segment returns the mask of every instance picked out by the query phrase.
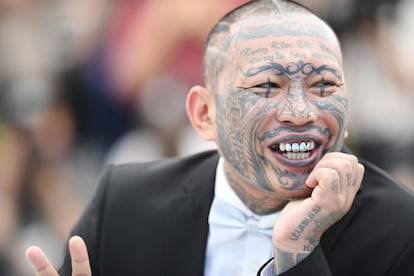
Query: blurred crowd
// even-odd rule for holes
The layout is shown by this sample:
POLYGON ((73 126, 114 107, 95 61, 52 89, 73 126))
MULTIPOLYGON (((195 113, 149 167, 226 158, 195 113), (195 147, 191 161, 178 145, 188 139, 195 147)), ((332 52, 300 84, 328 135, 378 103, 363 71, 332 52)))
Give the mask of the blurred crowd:
MULTIPOLYGON (((193 84, 202 84, 202 55, 204 38, 214 22, 232 8, 248 0, 82 0, 62 1, 0 0, 0 265, 0 275, 30 275, 23 251, 29 244, 37 244, 43 247, 54 263, 59 264, 66 237, 94 190, 94 181, 104 164, 152 160, 157 158, 184 155, 206 149, 214 148, 214 144, 202 141, 191 129, 186 117, 184 108, 186 93, 193 84)), ((414 129, 410 119, 414 118, 414 78, 409 75, 414 70, 414 57, 410 51, 414 46, 412 34, 414 2, 409 0, 301 0, 328 21, 337 32, 342 43, 346 76, 351 96, 352 111, 348 142, 351 148, 390 172, 410 188, 414 189, 414 129)))

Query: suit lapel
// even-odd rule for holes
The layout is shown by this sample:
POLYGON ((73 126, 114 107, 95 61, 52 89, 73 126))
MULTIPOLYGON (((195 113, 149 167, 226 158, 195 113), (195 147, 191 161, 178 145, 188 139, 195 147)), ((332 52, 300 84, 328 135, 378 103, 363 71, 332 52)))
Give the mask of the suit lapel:
POLYGON ((321 241, 321 247, 322 247, 325 254, 326 255, 328 255, 335 243, 340 237, 357 212, 361 204, 361 203, 358 198, 359 197, 356 197, 353 204, 351 208, 345 216, 326 231, 323 235, 321 241))
MULTIPOLYGON (((326 256, 328 255, 335 243, 340 237, 357 212, 361 204, 358 196, 364 188, 363 182, 359 190, 351 208, 345 216, 326 231, 323 235, 321 241, 321 246, 326 256)), ((353 154, 351 150, 346 146, 342 147, 342 152, 353 154)))
POLYGON ((218 159, 218 155, 214 155, 198 165, 190 176, 184 181, 181 194, 171 201, 166 232, 167 236, 166 256, 167 264, 167 271, 169 275, 203 275, 204 269, 205 251, 208 234, 208 216, 214 193, 215 173, 218 159))

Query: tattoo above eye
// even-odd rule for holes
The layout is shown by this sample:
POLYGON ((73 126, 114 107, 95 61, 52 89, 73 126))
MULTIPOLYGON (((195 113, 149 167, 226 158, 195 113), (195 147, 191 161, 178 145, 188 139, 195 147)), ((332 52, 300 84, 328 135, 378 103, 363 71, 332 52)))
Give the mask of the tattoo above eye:
MULTIPOLYGON (((335 68, 325 64, 319 66, 301 60, 297 62, 292 62, 286 65, 275 62, 271 62, 260 66, 251 68, 245 71, 240 68, 242 74, 247 77, 252 77, 266 71, 269 71, 276 76, 280 77, 284 77, 291 81, 297 78, 301 78, 298 74, 306 76, 306 79, 314 75, 320 76, 320 81, 313 84, 310 88, 318 89, 318 93, 321 98, 332 94, 334 89, 342 86, 343 84, 333 80, 326 80, 324 76, 326 74, 332 74, 338 80, 342 79, 341 73, 335 68), (331 88, 333 90, 326 91, 331 88)), ((265 88, 266 92, 256 94, 267 98, 271 96, 271 88, 281 88, 278 84, 270 81, 269 77, 267 82, 253 87, 251 88, 265 88)))
POLYGON ((271 62, 267 64, 262 65, 258 67, 251 68, 246 71, 241 70, 244 75, 248 77, 254 76, 264 71, 270 70, 274 71, 276 75, 281 76, 291 77, 299 73, 303 74, 306 76, 310 76, 313 74, 322 75, 323 72, 328 72, 332 74, 338 78, 338 79, 342 79, 342 74, 334 68, 324 64, 319 66, 317 66, 311 63, 300 60, 300 61, 296 62, 292 62, 286 65, 286 66, 276 62, 271 62))
POLYGON ((322 97, 329 95, 333 93, 335 88, 338 88, 342 86, 344 84, 340 83, 339 84, 335 81, 329 80, 325 80, 325 78, 322 74, 321 78, 323 79, 310 86, 314 88, 319 89, 319 96, 322 97), (327 92, 326 89, 333 89, 328 92, 332 92, 330 93, 325 93, 327 92))
POLYGON ((257 88, 264 88, 266 89, 265 93, 255 93, 256 95, 260 95, 264 94, 265 98, 269 98, 271 95, 272 89, 276 88, 280 88, 281 87, 277 84, 273 82, 271 82, 270 78, 268 78, 266 83, 265 83, 255 86, 257 88))

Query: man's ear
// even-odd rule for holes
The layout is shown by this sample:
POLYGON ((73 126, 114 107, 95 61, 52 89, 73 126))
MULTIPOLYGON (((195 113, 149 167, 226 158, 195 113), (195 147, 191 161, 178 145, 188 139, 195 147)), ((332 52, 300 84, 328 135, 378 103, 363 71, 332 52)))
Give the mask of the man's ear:
POLYGON ((216 133, 214 121, 215 108, 214 97, 213 92, 206 88, 201 86, 193 86, 190 90, 187 96, 186 104, 186 108, 187 114, 192 125, 195 130, 204 140, 209 141, 215 141, 216 133))

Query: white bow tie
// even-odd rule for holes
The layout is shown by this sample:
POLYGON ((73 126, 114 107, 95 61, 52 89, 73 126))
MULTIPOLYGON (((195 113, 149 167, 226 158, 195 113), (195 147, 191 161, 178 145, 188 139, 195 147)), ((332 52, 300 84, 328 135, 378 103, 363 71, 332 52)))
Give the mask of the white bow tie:
POLYGON ((263 235, 270 238, 272 237, 273 227, 276 220, 276 214, 262 217, 261 218, 253 215, 249 217, 235 206, 217 197, 215 197, 212 204, 209 219, 210 226, 220 232, 220 240, 216 240, 216 242, 224 242, 237 239, 246 234, 249 233, 257 235, 263 235))

